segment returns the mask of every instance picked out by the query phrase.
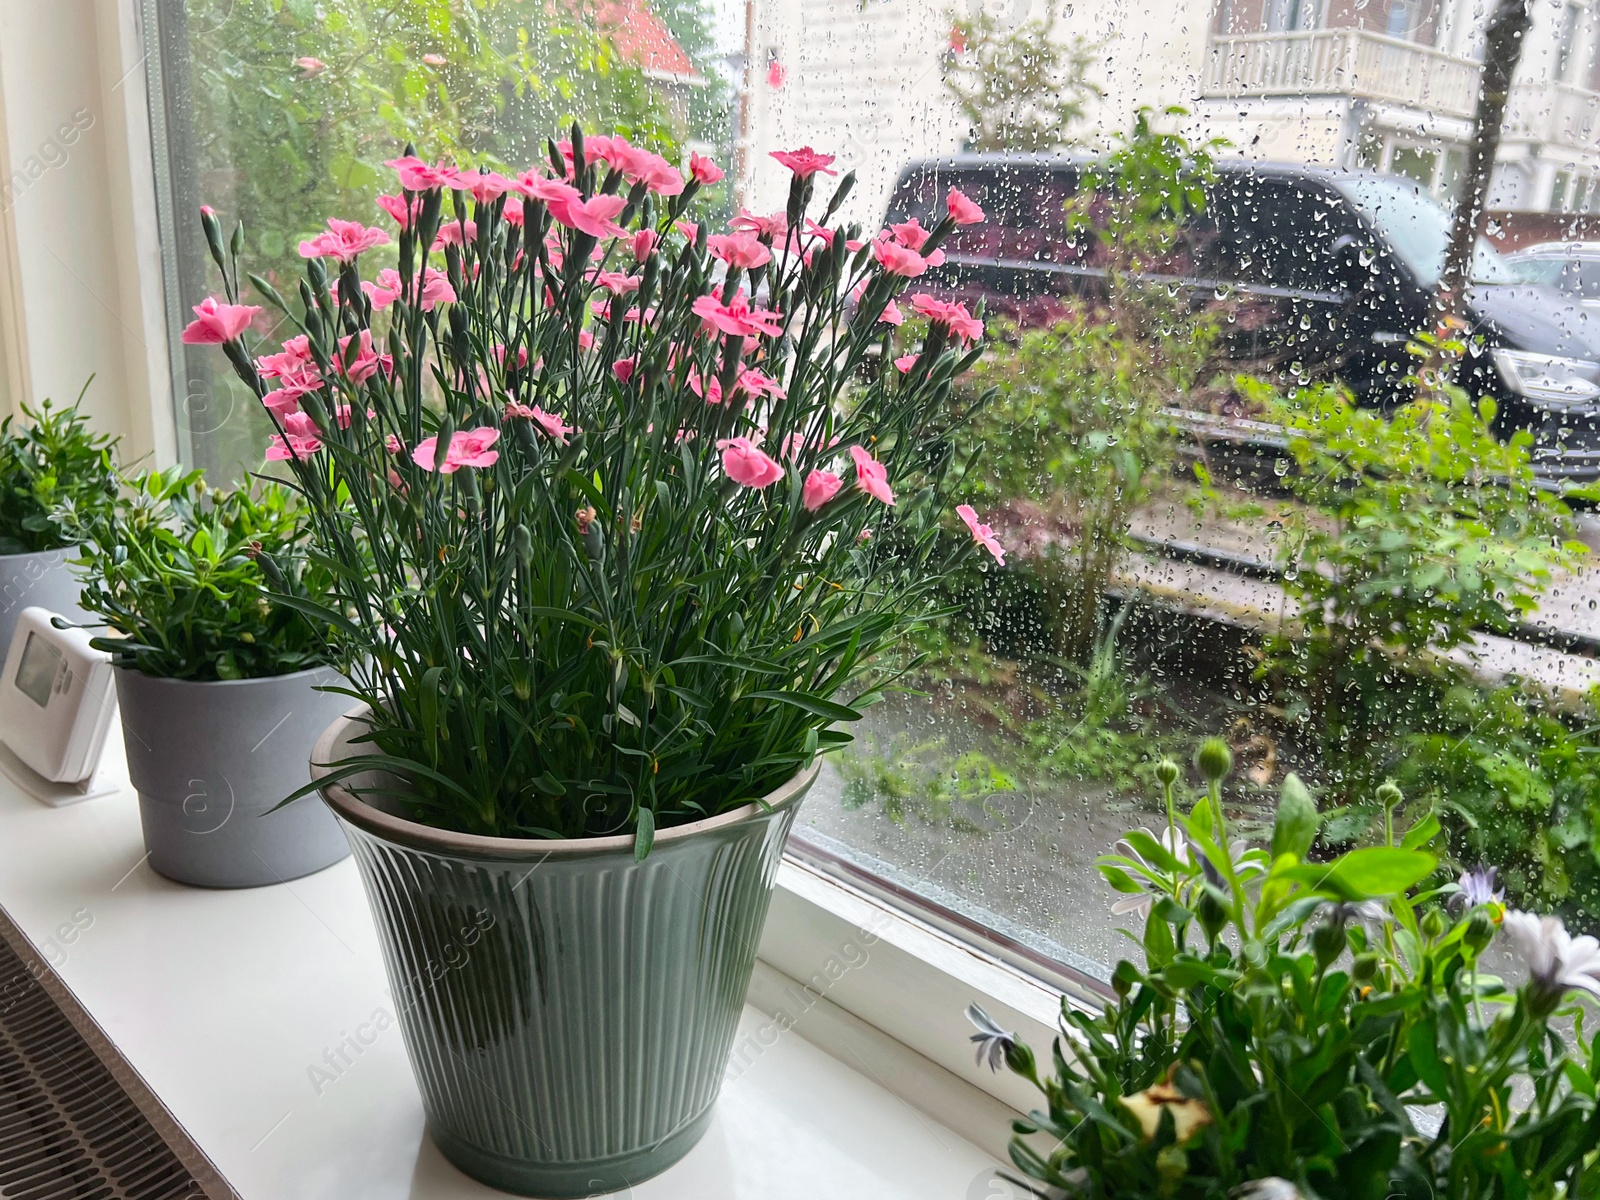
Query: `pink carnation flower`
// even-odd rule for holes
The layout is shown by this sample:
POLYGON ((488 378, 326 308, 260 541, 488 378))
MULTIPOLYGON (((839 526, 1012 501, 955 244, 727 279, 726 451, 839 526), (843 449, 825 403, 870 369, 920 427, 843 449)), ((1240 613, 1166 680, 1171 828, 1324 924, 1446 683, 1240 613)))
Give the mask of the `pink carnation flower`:
POLYGON ((314 360, 309 347, 309 338, 305 335, 298 335, 282 343, 282 353, 262 356, 256 360, 257 369, 264 377, 273 378, 298 373, 307 367, 315 370, 314 360))
POLYGON ((359 384, 366 382, 381 369, 387 374, 392 374, 393 362, 391 355, 377 353, 373 346, 371 330, 362 329, 360 333, 355 355, 346 362, 351 338, 347 335, 339 340, 339 355, 335 365, 352 383, 359 384))
POLYGON ((894 367, 903 374, 910 371, 917 361, 919 356, 915 353, 910 353, 894 359, 894 367))
POLYGON ((921 251, 931 233, 923 228, 918 219, 913 218, 903 223, 889 226, 889 231, 899 244, 913 250, 921 251))
POLYGON ((598 271, 594 277, 595 283, 614 295, 622 295, 638 291, 642 281, 637 277, 630 276, 620 272, 608 271, 598 271))
POLYGON ((989 526, 978 521, 976 512, 969 504, 958 505, 956 511, 971 532, 975 542, 990 551, 998 564, 1004 567, 1005 559, 1005 551, 995 536, 995 531, 989 526))
POLYGON ((413 191, 427 191, 449 185, 457 173, 453 166, 443 163, 431 165, 414 155, 388 160, 384 164, 396 170, 402 189, 413 191))
POLYGON ((631 239, 630 246, 634 259, 639 262, 643 262, 656 248, 660 240, 659 236, 654 230, 646 228, 636 232, 631 239))
POLYGON ((707 238, 707 249, 710 254, 735 268, 748 270, 762 266, 770 262, 772 256, 769 248, 749 233, 740 232, 728 235, 715 235, 707 238))
POLYGON ((319 451, 323 445, 319 431, 310 417, 302 412, 292 412, 282 416, 283 435, 273 434, 265 455, 268 461, 302 460, 319 451))
POLYGON ((537 406, 527 406, 511 399, 505 406, 505 417, 510 418, 520 418, 530 420, 536 424, 559 445, 566 446, 574 427, 565 424, 559 414, 548 413, 537 406))
POLYGON ((775 399, 786 399, 786 391, 777 380, 754 368, 741 368, 736 384, 737 388, 754 398, 769 396, 775 399))
POLYGON ((305 258, 331 257, 342 263, 348 264, 365 251, 390 242, 389 234, 380 228, 363 226, 360 222, 329 218, 327 231, 298 244, 299 254, 305 258))
POLYGON ((300 69, 302 78, 314 77, 327 69, 327 64, 318 58, 307 56, 294 59, 294 65, 300 69))
POLYGON ((751 232, 757 236, 775 240, 785 238, 788 229, 786 215, 780 212, 763 217, 742 208, 729 222, 729 227, 737 231, 751 232))
POLYGON ((781 314, 769 309, 752 310, 745 294, 740 293, 730 304, 722 304, 715 295, 703 295, 693 302, 692 311, 701 318, 707 328, 727 335, 740 337, 777 336, 781 333, 781 314))
POLYGON ((403 197, 396 195, 381 195, 376 198, 376 204, 395 220, 401 229, 410 229, 421 207, 420 198, 414 200, 408 208, 403 197))
POLYGON ((723 467, 728 476, 742 486, 758 489, 763 489, 783 478, 783 468, 747 437, 740 436, 718 440, 715 446, 721 453, 723 467))
POLYGON ((835 160, 835 156, 821 154, 815 151, 808 145, 798 150, 771 152, 770 156, 793 172, 798 178, 805 178, 819 172, 829 175, 836 175, 838 171, 832 170, 831 165, 835 160))
POLYGON ((850 452, 857 474, 857 487, 862 491, 887 505, 895 505, 895 498, 888 482, 886 468, 866 451, 859 446, 851 446, 850 452))
POLYGON ((873 256, 888 273, 908 278, 920 277, 927 269, 928 263, 919 253, 894 241, 880 238, 872 243, 873 256))
POLYGON ((443 464, 435 465, 437 444, 437 436, 425 439, 412 450, 412 460, 425 471, 437 471, 441 474, 452 474, 461 467, 483 468, 491 466, 498 460, 499 452, 490 448, 500 436, 499 431, 490 427, 481 427, 473 430, 457 432, 451 440, 443 464))
POLYGON ((957 225, 968 225, 982 223, 987 217, 979 205, 966 196, 957 187, 950 187, 947 199, 947 212, 957 225))
POLYGON ((547 178, 531 170, 519 176, 515 186, 528 198, 545 204, 555 219, 570 225, 569 219, 571 206, 582 202, 582 194, 568 183, 547 178))
POLYGON ((628 237, 627 231, 614 220, 626 206, 626 197, 600 194, 585 201, 567 203, 561 206, 550 205, 552 218, 567 227, 596 238, 628 237))
POLYGON ((622 171, 625 178, 634 183, 644 183, 648 190, 664 196, 678 195, 684 190, 685 182, 683 175, 663 157, 647 150, 630 145, 624 138, 614 138, 613 154, 610 160, 613 166, 622 171))
POLYGON ((697 183, 703 185, 713 184, 724 178, 724 171, 712 160, 691 151, 689 166, 690 177, 697 183))
POLYGON ((449 185, 452 189, 470 193, 478 203, 486 205, 515 186, 514 182, 494 171, 470 170, 455 170, 449 185))
POLYGON ((975 340, 983 335, 983 323, 970 314, 961 303, 940 301, 925 293, 918 293, 910 299, 912 310, 927 317, 932 324, 942 326, 954 337, 963 342, 975 340))
POLYGON ((803 507, 810 511, 816 511, 833 498, 842 486, 842 480, 836 474, 818 468, 811 471, 804 482, 801 499, 803 507))
POLYGON ((186 344, 220 344, 238 338, 262 309, 258 306, 228 304, 211 295, 192 309, 197 318, 182 330, 181 341, 186 344))
POLYGON ((433 251, 438 252, 451 245, 460 246, 476 242, 478 234, 476 223, 469 219, 464 221, 454 220, 442 224, 431 247, 433 251))
MULTIPOLYGON (((391 267, 379 271, 376 281, 363 281, 362 287, 369 297, 375 310, 386 308, 400 298, 402 290, 402 281, 398 272, 391 267)), ((454 302, 457 298, 445 272, 429 267, 424 273, 420 306, 423 311, 432 311, 437 304, 454 302)))
POLYGON ((625 384, 630 381, 636 369, 637 361, 635 357, 617 359, 612 365, 611 369, 614 376, 618 381, 625 384))

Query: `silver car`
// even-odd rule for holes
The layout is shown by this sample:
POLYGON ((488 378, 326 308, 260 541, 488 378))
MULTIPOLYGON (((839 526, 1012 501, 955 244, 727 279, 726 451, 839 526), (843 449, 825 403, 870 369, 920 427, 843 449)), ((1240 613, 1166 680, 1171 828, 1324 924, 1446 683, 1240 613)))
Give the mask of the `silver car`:
POLYGON ((1600 241, 1571 241, 1543 243, 1527 246, 1504 256, 1521 280, 1551 287, 1588 308, 1600 311, 1600 241))

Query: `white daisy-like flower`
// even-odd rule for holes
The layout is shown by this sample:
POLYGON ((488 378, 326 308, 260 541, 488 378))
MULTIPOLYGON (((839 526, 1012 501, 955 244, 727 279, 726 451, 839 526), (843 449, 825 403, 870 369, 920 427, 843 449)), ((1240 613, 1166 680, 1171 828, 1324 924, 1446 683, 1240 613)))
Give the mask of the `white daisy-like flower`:
MULTIPOLYGON (((1111 911, 1113 915, 1120 916, 1135 912, 1147 918, 1156 894, 1149 890, 1149 881, 1141 878, 1137 880, 1145 890, 1121 897, 1112 904, 1111 911)), ((1154 839, 1181 864, 1187 865, 1189 861, 1189 852, 1186 838, 1170 826, 1158 835, 1143 827, 1139 830, 1154 839)), ((1159 871, 1158 867, 1147 860, 1124 839, 1120 839, 1113 847, 1114 852, 1132 859, 1153 872, 1159 871)))
POLYGON ((1303 1200, 1302 1192, 1292 1183, 1280 1177, 1273 1176, 1247 1182, 1238 1186, 1229 1193, 1234 1200, 1303 1200))
POLYGON ((1008 1050, 1017 1043, 1016 1033, 1002 1029, 976 1002, 967 1007, 966 1016, 978 1031, 969 1039, 977 1045, 976 1060, 981 1067, 986 1061, 991 1071, 997 1072, 1006 1062, 1008 1050))
POLYGON ((1526 964, 1535 987, 1550 999, 1558 998, 1570 990, 1583 990, 1600 1001, 1600 941, 1588 934, 1573 938, 1558 917, 1513 911, 1506 914, 1501 927, 1510 940, 1514 951, 1526 964))

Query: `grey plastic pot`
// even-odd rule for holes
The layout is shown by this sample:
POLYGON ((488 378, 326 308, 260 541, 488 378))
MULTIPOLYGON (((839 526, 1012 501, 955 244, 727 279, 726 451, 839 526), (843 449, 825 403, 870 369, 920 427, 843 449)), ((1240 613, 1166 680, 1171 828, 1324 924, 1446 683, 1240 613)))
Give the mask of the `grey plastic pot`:
POLYGON ((154 677, 120 666, 116 679, 130 779, 138 793, 142 826, 152 868, 180 883, 217 888, 255 887, 290 880, 322 869, 350 854, 349 846, 336 820, 314 793, 272 812, 284 798, 310 781, 308 761, 317 736, 350 702, 346 696, 315 691, 314 686, 343 682, 335 672, 324 667, 280 676, 230 681, 186 681, 154 677))
MULTIPOLYGON (((710 1121, 744 1000, 782 849, 800 801, 817 775, 813 765, 764 799, 711 819, 660 831, 646 860, 635 863, 632 835, 562 841, 475 836, 432 828, 396 815, 389 800, 361 800, 342 784, 326 784, 321 792, 345 826, 374 914, 403 1032, 436 1146, 465 1173, 496 1188, 534 1197, 579 1197, 624 1190, 672 1165, 695 1145, 710 1121)), ((364 749, 351 746, 364 709, 336 721, 315 747, 313 773, 364 749)))
POLYGON ((82 585, 66 562, 77 555, 77 549, 59 549, 32 553, 0 556, 0 661, 8 651, 18 618, 25 607, 42 606, 78 624, 94 620, 79 607, 82 585))

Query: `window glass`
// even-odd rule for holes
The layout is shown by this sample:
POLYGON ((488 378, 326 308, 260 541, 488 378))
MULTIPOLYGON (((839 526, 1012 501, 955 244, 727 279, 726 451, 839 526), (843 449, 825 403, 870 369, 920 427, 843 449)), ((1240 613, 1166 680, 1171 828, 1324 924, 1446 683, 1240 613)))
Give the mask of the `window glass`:
MULTIPOLYGON (((1352 175, 1339 181, 1338 185, 1380 233, 1389 247, 1401 258, 1425 287, 1437 284, 1444 266, 1450 233, 1450 219, 1443 209, 1419 187, 1397 180, 1352 175)), ((1501 257, 1485 239, 1479 239, 1473 259, 1472 278, 1481 283, 1506 283, 1515 279, 1501 257)))
MULTIPOLYGON (((193 215, 202 202, 244 225, 248 257, 266 281, 293 289, 303 264, 296 247, 330 216, 375 224, 386 219, 374 200, 396 186, 386 163, 412 142, 428 157, 519 169, 546 159, 546 139, 574 118, 668 148, 723 149, 729 134, 729 86, 713 60, 712 11, 692 2, 653 7, 647 0, 613 0, 597 5, 490 0, 464 5, 443 0, 282 2, 275 0, 161 0, 156 35, 162 60, 174 217, 167 235, 174 246, 182 316, 217 284, 193 215)), ((178 416, 185 454, 223 480, 257 468, 270 427, 210 347, 183 352, 176 372, 184 382, 178 416)))
MULTIPOLYGON (((836 221, 866 239, 911 219, 932 230, 957 187, 987 218, 955 229, 906 290, 982 310, 989 346, 951 401, 984 409, 966 499, 1006 547, 1005 563, 970 561, 939 588, 940 619, 883 670, 893 685, 827 767, 796 823, 795 851, 934 901, 993 939, 1104 977, 1150 898, 1113 890, 1094 862, 1128 826, 1167 829, 1157 764, 1179 764, 1178 802, 1196 797, 1195 744, 1214 733, 1233 748, 1227 807, 1243 836, 1260 837, 1288 772, 1306 779, 1326 816, 1328 846, 1374 844, 1385 827, 1374 789, 1392 776, 1406 794, 1400 824, 1438 816, 1442 882, 1479 860, 1501 867, 1512 901, 1600 929, 1600 717, 1593 710, 1600 581, 1579 543, 1600 544, 1592 508, 1567 519, 1543 509, 1561 487, 1600 478, 1600 328, 1580 301, 1600 299, 1594 259, 1547 255, 1512 266, 1500 252, 1573 238, 1592 199, 1593 114, 1600 111, 1584 6, 1538 5, 1515 80, 1458 323, 1440 323, 1440 291, 1477 101, 1486 6, 1462 0, 1232 0, 1216 5, 911 4, 910 0, 155 0, 156 120, 170 307, 175 321, 217 285, 192 214, 202 202, 243 225, 248 259, 265 280, 291 291, 303 265, 296 247, 333 215, 375 224, 406 141, 426 157, 521 170, 546 157, 545 137, 571 120, 638 139, 680 161, 693 149, 728 167, 707 217, 718 231, 735 212, 782 213, 790 179, 768 152, 810 145, 857 174, 836 221), (1419 403, 1458 422, 1406 424, 1419 403)), ((186 457, 222 483, 262 468, 268 425, 210 348, 176 349, 174 399, 186 457)), ((863 370, 888 372, 921 317, 902 303, 905 324, 863 370)))

